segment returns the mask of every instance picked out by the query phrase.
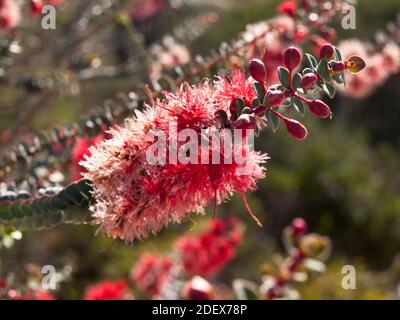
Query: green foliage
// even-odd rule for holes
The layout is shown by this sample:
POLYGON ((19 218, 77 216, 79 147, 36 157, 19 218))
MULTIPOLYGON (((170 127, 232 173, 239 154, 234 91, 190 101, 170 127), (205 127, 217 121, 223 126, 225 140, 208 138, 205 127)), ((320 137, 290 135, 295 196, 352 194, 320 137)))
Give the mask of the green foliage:
POLYGON ((3 224, 10 225, 14 225, 23 231, 27 228, 32 228, 36 229, 50 227, 54 226, 62 222, 71 223, 77 223, 82 221, 82 212, 87 212, 87 204, 90 200, 91 194, 91 190, 90 181, 86 180, 81 180, 77 182, 72 183, 54 195, 45 195, 30 199, 2 203, 0 206, 0 218, 3 224))

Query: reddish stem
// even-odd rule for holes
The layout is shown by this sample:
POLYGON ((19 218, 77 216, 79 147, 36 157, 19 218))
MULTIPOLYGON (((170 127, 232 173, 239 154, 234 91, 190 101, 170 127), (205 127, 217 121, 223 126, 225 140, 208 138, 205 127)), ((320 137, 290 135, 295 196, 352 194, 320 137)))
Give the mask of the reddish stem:
POLYGON ((263 227, 262 223, 259 220, 252 211, 247 202, 247 200, 245 196, 244 192, 241 192, 242 199, 244 204, 246 208, 246 209, 255 222, 261 227, 263 227))

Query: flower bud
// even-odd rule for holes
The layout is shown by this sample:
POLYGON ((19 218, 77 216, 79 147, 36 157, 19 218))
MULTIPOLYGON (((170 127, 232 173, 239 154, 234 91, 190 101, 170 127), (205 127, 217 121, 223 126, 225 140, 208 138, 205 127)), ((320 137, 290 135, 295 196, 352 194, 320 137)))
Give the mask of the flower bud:
POLYGON ((279 106, 283 104, 286 98, 285 94, 282 91, 278 90, 271 90, 273 91, 269 91, 267 96, 269 104, 272 106, 279 106))
POLYGON ((256 120, 254 115, 252 114, 243 114, 239 116, 239 117, 234 123, 234 127, 237 129, 254 129, 256 126, 256 120))
POLYGON ((43 6, 43 4, 41 0, 31 0, 30 3, 30 11, 31 15, 37 15, 41 13, 43 6))
POLYGON ((330 107, 322 101, 320 100, 312 100, 309 104, 309 108, 312 113, 316 116, 320 118, 327 118, 331 116, 332 114, 330 107))
POLYGON ((296 139, 300 141, 306 140, 308 133, 306 128, 303 124, 296 120, 287 118, 283 118, 284 122, 285 122, 288 133, 296 139))
POLYGON ((214 290, 212 286, 208 281, 203 278, 199 276, 195 276, 185 284, 183 290, 183 295, 184 299, 189 300, 210 300, 215 298, 215 295, 214 290))
POLYGON ((334 54, 334 47, 330 44, 324 44, 320 49, 319 57, 320 59, 329 60, 334 54))
POLYGON ((302 236, 306 234, 308 229, 308 228, 307 224, 305 220, 301 218, 296 218, 292 221, 291 225, 293 232, 295 236, 302 236))
POLYGON ((251 77, 257 81, 261 83, 265 82, 267 75, 266 69, 264 63, 259 59, 254 59, 251 59, 248 66, 251 77))
POLYGON ((332 70, 335 72, 343 72, 346 68, 346 66, 344 62, 336 61, 334 61, 331 65, 332 70))
POLYGON ((318 80, 318 76, 316 74, 312 73, 308 73, 304 75, 303 75, 301 84, 302 88, 307 89, 313 87, 318 80))
POLYGON ((295 69, 300 65, 301 59, 301 54, 300 50, 294 47, 289 47, 291 48, 286 49, 284 53, 284 62, 286 67, 291 71, 295 69))

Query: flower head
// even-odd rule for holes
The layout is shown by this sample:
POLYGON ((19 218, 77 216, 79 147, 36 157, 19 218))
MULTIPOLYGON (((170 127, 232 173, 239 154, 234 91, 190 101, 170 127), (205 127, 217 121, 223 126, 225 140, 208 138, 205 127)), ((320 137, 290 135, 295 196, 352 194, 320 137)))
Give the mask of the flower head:
POLYGON ((245 78, 243 73, 239 71, 233 74, 231 81, 219 77, 214 88, 208 81, 195 86, 184 85, 175 93, 164 92, 165 100, 156 102, 145 111, 136 113, 136 117, 126 120, 124 127, 109 130, 110 138, 91 148, 91 156, 81 163, 88 171, 83 176, 93 181, 95 203, 90 208, 98 221, 110 236, 130 241, 145 238, 150 233, 156 233, 170 222, 180 222, 188 217, 191 212, 203 214, 206 207, 212 203, 216 204, 228 199, 235 192, 242 193, 255 189, 257 180, 264 177, 264 169, 262 165, 268 157, 252 150, 244 142, 241 148, 234 151, 245 156, 243 162, 234 160, 230 163, 214 163, 211 158, 214 153, 220 158, 224 158, 225 147, 218 148, 213 144, 200 143, 209 130, 218 130, 216 110, 226 110, 235 95, 251 100, 254 94, 250 92, 251 86, 245 78), (156 133, 161 133, 168 145, 177 144, 177 150, 185 143, 177 140, 177 134, 184 129, 191 129, 199 140, 193 144, 200 150, 198 154, 205 155, 209 162, 187 163, 170 161, 174 151, 170 149, 165 153, 169 161, 153 163, 148 162, 148 155, 154 151, 153 146, 159 138, 156 133))

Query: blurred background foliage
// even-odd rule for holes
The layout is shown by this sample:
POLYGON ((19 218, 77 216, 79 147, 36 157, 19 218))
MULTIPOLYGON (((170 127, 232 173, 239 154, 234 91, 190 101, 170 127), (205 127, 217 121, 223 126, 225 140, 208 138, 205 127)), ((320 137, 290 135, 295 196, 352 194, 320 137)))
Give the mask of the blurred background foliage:
MULTIPOLYGON (((245 222, 246 230, 244 241, 235 260, 214 280, 218 283, 229 283, 236 277, 259 280, 264 263, 272 260, 274 252, 281 251, 280 233, 293 217, 301 216, 309 222, 310 230, 330 236, 334 246, 333 256, 328 262, 328 273, 299 287, 304 299, 345 299, 396 298, 400 266, 398 255, 400 251, 400 153, 399 124, 400 76, 396 75, 388 81, 367 99, 357 101, 338 95, 334 101, 334 121, 315 121, 309 116, 304 119, 311 135, 307 141, 301 143, 291 140, 283 129, 276 134, 265 132, 259 140, 257 148, 270 154, 267 178, 259 184, 259 191, 248 195, 248 200, 255 213, 264 222, 264 228, 259 228, 248 216, 239 197, 219 207, 217 216, 237 215, 245 222), (341 286, 341 267, 347 264, 353 264, 357 270, 357 290, 344 290, 341 286)), ((178 234, 198 232, 210 217, 211 213, 204 217, 193 217, 197 224, 190 222, 180 225, 172 225, 158 236, 129 245, 109 238, 100 233, 95 236, 96 226, 61 226, 45 231, 29 231, 9 250, 1 250, 0 269, 2 273, 11 270, 24 272, 24 263, 51 264, 59 268, 71 263, 75 269, 71 281, 64 283, 57 294, 58 298, 80 298, 85 286, 104 278, 128 277, 131 267, 141 253, 149 251, 167 251, 178 234)), ((162 22, 165 28, 147 30, 146 41, 152 42, 184 17, 195 14, 193 10, 212 10, 218 13, 220 19, 208 32, 189 45, 191 52, 206 53, 222 41, 233 37, 249 23, 275 15, 277 1, 260 0, 236 1, 221 0, 209 2, 176 14, 165 13, 162 22)), ((50 97, 46 104, 29 122, 29 127, 38 129, 77 119, 84 110, 120 92, 135 89, 135 77, 131 75, 112 80, 102 80, 85 83, 79 97, 50 97)), ((361 0, 357 7, 357 30, 338 29, 341 38, 359 37, 363 40, 370 40, 374 32, 385 27, 387 22, 394 19, 400 8, 398 0, 361 0)), ((0 132, 15 120, 15 110, 0 108, 0 132)), ((8 92, 0 92, 1 97, 8 92)))

